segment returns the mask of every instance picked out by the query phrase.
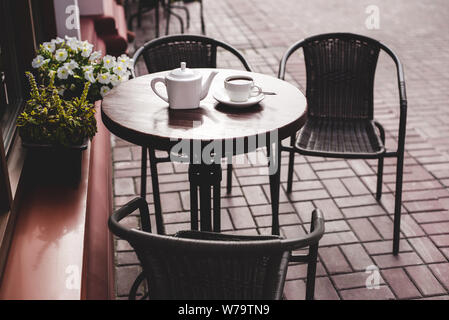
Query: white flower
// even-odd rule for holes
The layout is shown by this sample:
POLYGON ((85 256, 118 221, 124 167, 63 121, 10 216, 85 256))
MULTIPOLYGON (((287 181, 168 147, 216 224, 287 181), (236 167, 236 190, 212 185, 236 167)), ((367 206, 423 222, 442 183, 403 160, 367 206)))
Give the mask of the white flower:
POLYGON ((59 88, 58 90, 58 94, 61 96, 63 96, 63 95, 65 91, 65 89, 63 88, 59 88))
POLYGON ((86 71, 84 74, 85 79, 92 83, 95 83, 96 81, 96 80, 94 76, 93 71, 86 71))
POLYGON ((123 82, 127 81, 128 80, 130 76, 130 72, 128 71, 121 75, 117 75, 115 74, 111 76, 111 83, 114 87, 118 85, 123 82))
POLYGON ((113 72, 118 75, 123 75, 127 72, 127 68, 126 65, 120 62, 113 67, 113 72))
POLYGON ((44 60, 44 58, 40 55, 39 55, 33 59, 32 63, 32 67, 34 68, 38 68, 42 66, 45 62, 48 62, 48 60, 44 60))
POLYGON ((51 42, 55 44, 60 44, 64 42, 64 39, 63 39, 59 37, 55 38, 57 39, 52 39, 51 42))
POLYGON ((93 73, 93 66, 91 65, 86 65, 88 66, 83 66, 82 68, 83 72, 90 72, 92 71, 93 73))
POLYGON ((67 67, 63 66, 63 67, 58 68, 57 73, 58 78, 64 80, 68 78, 70 71, 67 67))
POLYGON ((108 73, 100 73, 97 78, 99 82, 99 83, 104 84, 109 84, 110 82, 110 76, 112 76, 108 73))
POLYGON ((81 55, 86 58, 89 57, 92 51, 93 47, 92 45, 88 45, 90 46, 85 46, 81 47, 81 55))
POLYGON ((91 62, 98 60, 100 58, 101 58, 102 53, 100 52, 102 51, 96 51, 92 53, 89 59, 90 63, 91 62))
POLYGON ((118 56, 117 62, 123 63, 127 68, 132 69, 133 67, 134 60, 130 58, 125 54, 122 54, 119 58, 118 56))
POLYGON ((121 83, 121 82, 118 77, 118 76, 114 74, 110 77, 110 81, 111 83, 114 87, 121 83))
POLYGON ((43 45, 44 49, 52 53, 54 52, 55 48, 55 43, 51 42, 45 42, 41 45, 43 45))
POLYGON ((68 54, 66 50, 64 49, 58 49, 55 54, 55 57, 57 61, 62 62, 66 60, 68 56, 68 54))
POLYGON ((79 67, 78 63, 75 61, 73 60, 69 60, 71 61, 65 63, 64 66, 68 68, 71 72, 75 69, 79 67))
POLYGON ((108 69, 115 67, 116 62, 116 58, 110 55, 106 55, 103 59, 104 67, 108 69))
POLYGON ((100 95, 101 93, 102 97, 104 97, 108 94, 111 89, 107 86, 102 86, 100 90, 100 95))
POLYGON ((79 47, 81 42, 75 37, 69 37, 67 36, 65 37, 67 46, 71 49, 75 51, 77 51, 79 47))

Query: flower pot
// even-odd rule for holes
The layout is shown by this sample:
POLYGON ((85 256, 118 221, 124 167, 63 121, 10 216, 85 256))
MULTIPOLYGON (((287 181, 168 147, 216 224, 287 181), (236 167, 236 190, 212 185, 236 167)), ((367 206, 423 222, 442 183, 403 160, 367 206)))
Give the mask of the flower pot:
POLYGON ((38 179, 44 183, 49 183, 68 184, 76 186, 80 182, 81 174, 82 152, 87 149, 88 143, 88 139, 85 139, 83 143, 79 145, 66 146, 59 146, 44 144, 26 142, 22 142, 23 147, 28 150, 27 157, 27 167, 38 179))

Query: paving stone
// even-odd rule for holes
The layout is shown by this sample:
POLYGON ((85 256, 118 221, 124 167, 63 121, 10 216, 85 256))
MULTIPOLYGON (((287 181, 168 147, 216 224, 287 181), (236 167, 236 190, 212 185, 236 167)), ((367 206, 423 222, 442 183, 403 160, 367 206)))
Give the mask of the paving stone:
POLYGON ((340 300, 339 296, 332 283, 328 277, 317 277, 315 283, 315 299, 318 300, 340 300))
POLYGON ((334 197, 340 197, 349 195, 349 193, 343 183, 338 179, 324 179, 326 180, 322 180, 322 182, 325 186, 327 190, 333 198, 334 197))
POLYGON ((403 266, 412 265, 422 264, 421 258, 414 252, 405 252, 403 253, 399 253, 396 257, 392 254, 381 255, 377 256, 373 256, 376 265, 380 268, 386 268, 403 266))
MULTIPOLYGON (((304 263, 304 264, 289 265, 289 266, 286 278, 287 280, 300 279, 305 279, 307 276, 307 269, 308 265, 304 263)), ((316 272, 316 276, 318 277, 326 275, 326 272, 324 268, 320 262, 318 262, 317 265, 316 272)))
MULTIPOLYGON (((341 274, 332 276, 332 279, 335 285, 338 290, 356 288, 361 287, 366 288, 366 284, 370 273, 362 272, 352 272, 354 273, 341 274)), ((379 285, 385 284, 385 283, 381 275, 379 273, 379 285)))
POLYGON ((248 204, 252 205, 256 205, 268 203, 268 201, 263 190, 260 186, 246 186, 242 188, 244 194, 248 202, 248 204))
POLYGON ((366 218, 359 218, 357 219, 352 219, 348 220, 348 222, 357 236, 361 241, 370 241, 382 239, 381 238, 379 234, 368 219, 366 218))
POLYGON ((407 267, 406 270, 417 286, 424 295, 430 295, 441 294, 446 293, 445 289, 440 285, 438 281, 435 277, 431 272, 427 266, 415 266, 411 267, 407 267))
POLYGON ((114 179, 114 186, 115 194, 116 196, 131 195, 135 194, 134 183, 132 178, 116 178, 118 179, 114 179))
POLYGON ((353 269, 357 271, 364 270, 369 266, 374 264, 372 260, 363 247, 359 244, 351 244, 347 245, 343 245, 340 247, 346 258, 349 262, 353 269))
POLYGON ((233 224, 237 229, 253 228, 257 226, 256 225, 253 219, 250 211, 248 207, 239 207, 235 208, 230 208, 228 209, 230 213, 233 224))
POLYGON ((338 247, 327 247, 325 248, 320 248, 319 253, 320 259, 330 274, 348 272, 352 270, 341 251, 338 247))
POLYGON ((409 239, 409 241, 415 249, 416 251, 424 261, 426 263, 430 263, 446 261, 445 257, 441 253, 438 249, 432 242, 429 238, 425 237, 418 238, 413 238, 409 239))
POLYGON ((363 288, 344 290, 340 291, 340 294, 344 300, 383 300, 394 299, 394 296, 390 289, 386 286, 380 286, 379 289, 373 289, 363 288))
POLYGON ((393 269, 388 269, 382 270, 382 274, 388 284, 393 291, 399 299, 409 299, 414 298, 421 297, 420 293, 408 276, 402 268, 395 268, 393 269))
POLYGON ((449 289, 449 263, 445 263, 433 264, 429 265, 429 269, 430 268, 432 272, 444 286, 448 291, 449 289))

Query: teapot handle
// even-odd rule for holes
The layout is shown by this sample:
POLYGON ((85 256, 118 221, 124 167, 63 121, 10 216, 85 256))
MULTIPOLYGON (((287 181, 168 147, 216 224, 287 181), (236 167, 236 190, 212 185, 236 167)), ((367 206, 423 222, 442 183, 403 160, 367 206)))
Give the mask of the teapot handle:
POLYGON ((156 86, 157 83, 160 82, 164 84, 166 87, 166 83, 164 78, 159 78, 161 77, 152 79, 151 83, 151 87, 155 94, 161 98, 163 100, 167 102, 168 102, 168 98, 162 95, 157 91, 156 86))

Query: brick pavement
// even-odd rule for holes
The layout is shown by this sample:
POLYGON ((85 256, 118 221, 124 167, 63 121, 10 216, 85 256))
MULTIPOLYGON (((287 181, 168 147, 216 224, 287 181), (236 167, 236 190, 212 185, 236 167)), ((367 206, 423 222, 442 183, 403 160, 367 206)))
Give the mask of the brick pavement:
MULTIPOLYGON (((393 159, 385 159, 383 200, 376 202, 375 195, 377 161, 368 160, 341 160, 296 156, 293 193, 286 195, 287 154, 283 155, 280 215, 282 234, 287 237, 302 235, 307 229, 312 209, 317 206, 323 210, 326 220, 326 233, 320 243, 316 291, 316 299, 403 299, 418 298, 449 299, 449 112, 446 105, 449 98, 449 22, 449 5, 446 0, 398 1, 379 0, 361 1, 337 0, 293 1, 245 0, 204 0, 207 34, 230 43, 241 50, 256 72, 276 75, 280 57, 290 44, 304 37, 325 32, 347 31, 364 34, 380 40, 396 51, 405 67, 409 107, 405 162, 401 251, 397 258, 392 255, 392 218, 394 199, 395 164, 393 159), (380 30, 368 30, 365 26, 365 7, 373 4, 380 8, 380 30), (378 289, 367 289, 365 285, 368 275, 365 270, 368 265, 376 265, 380 270, 380 285, 378 289)), ((241 234, 265 234, 270 232, 269 184, 265 166, 252 162, 248 158, 247 164, 236 165, 233 173, 234 185, 231 195, 222 194, 222 224, 225 232, 241 234)), ((159 165, 163 209, 167 232, 172 233, 189 227, 189 198, 186 165, 165 163, 159 165)), ((387 147, 394 148, 398 122, 397 88, 393 63, 383 55, 380 59, 375 83, 375 116, 387 130, 387 147)), ((140 148, 116 138, 113 151, 115 206, 119 207, 139 193, 140 148)), ((135 255, 125 241, 116 239, 116 286, 118 299, 124 298, 140 268, 135 255)), ((306 269, 304 265, 293 265, 289 269, 285 291, 286 299, 304 299, 306 269)), ((305 83, 304 67, 299 55, 291 59, 286 80, 302 87, 305 83)), ((146 16, 142 28, 137 33, 136 48, 153 37, 151 16, 146 16)), ((192 25, 189 33, 198 33, 199 25, 196 4, 191 4, 192 25)), ((220 54, 219 66, 238 68, 240 64, 225 54, 220 54)), ((131 217, 125 222, 130 226, 139 226, 138 217, 131 217)), ((171 32, 179 31, 176 21, 172 21, 171 32)), ((150 186, 147 201, 153 202, 150 186)))

